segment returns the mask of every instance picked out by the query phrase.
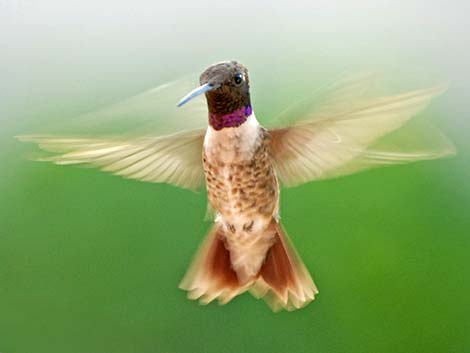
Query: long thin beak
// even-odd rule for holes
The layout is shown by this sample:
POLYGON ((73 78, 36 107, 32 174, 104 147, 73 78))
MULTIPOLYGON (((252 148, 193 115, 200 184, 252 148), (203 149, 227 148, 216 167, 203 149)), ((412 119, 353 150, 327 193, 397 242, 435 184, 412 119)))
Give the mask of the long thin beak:
POLYGON ((177 107, 180 107, 192 99, 200 95, 205 93, 218 87, 210 83, 206 83, 206 84, 200 86, 195 89, 182 98, 177 105, 177 107))

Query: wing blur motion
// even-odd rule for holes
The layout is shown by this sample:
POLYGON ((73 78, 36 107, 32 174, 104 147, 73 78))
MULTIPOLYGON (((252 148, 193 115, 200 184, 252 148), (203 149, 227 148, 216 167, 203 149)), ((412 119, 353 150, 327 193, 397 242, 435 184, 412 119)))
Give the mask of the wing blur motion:
POLYGON ((271 130, 272 142, 272 153, 278 178, 285 187, 294 186, 310 181, 336 177, 383 165, 407 163, 420 160, 434 159, 455 154, 455 149, 451 142, 436 129, 423 129, 419 134, 432 133, 432 138, 417 138, 409 136, 413 143, 412 148, 408 148, 406 143, 398 140, 382 144, 380 139, 401 128, 413 117, 425 109, 433 98, 445 91, 445 87, 436 87, 408 92, 398 95, 375 98, 368 98, 366 81, 362 79, 347 80, 346 86, 334 89, 330 92, 326 100, 327 104, 314 110, 306 111, 304 116, 296 118, 297 122, 290 126, 271 130), (420 145, 420 140, 431 140, 431 144, 420 145))
POLYGON ((145 135, 152 134, 156 136, 168 135, 185 130, 193 130, 207 127, 207 108, 204 97, 197 97, 189 104, 179 108, 175 107, 177 101, 200 81, 193 74, 183 78, 163 84, 92 111, 84 113, 74 117, 64 118, 50 126, 44 126, 38 133, 61 135, 77 135, 96 136, 126 134, 132 133, 145 135))
POLYGON ((22 141, 35 143, 43 150, 54 154, 40 159, 40 161, 48 161, 60 165, 67 165, 84 164, 99 168, 104 171, 128 178, 157 183, 169 183, 183 188, 198 189, 204 185, 204 177, 201 157, 204 134, 205 130, 193 130, 166 136, 156 137, 139 136, 135 137, 128 137, 122 136, 101 138, 49 136, 45 135, 26 135, 17 137, 22 141))
POLYGON ((207 125, 207 110, 205 102, 202 97, 196 98, 192 104, 176 109, 176 102, 199 81, 196 76, 190 76, 161 85, 97 110, 67 119, 51 128, 47 128, 48 133, 18 136, 20 141, 36 143, 43 150, 50 153, 45 157, 36 160, 47 161, 60 165, 88 165, 127 178, 158 183, 163 182, 190 189, 197 189, 204 185, 204 180, 201 157, 204 132, 207 125))

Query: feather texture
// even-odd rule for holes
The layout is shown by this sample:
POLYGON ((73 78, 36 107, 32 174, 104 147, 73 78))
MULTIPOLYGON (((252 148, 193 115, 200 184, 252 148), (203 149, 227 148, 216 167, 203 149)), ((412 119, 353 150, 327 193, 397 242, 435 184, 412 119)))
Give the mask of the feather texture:
POLYGON ((278 178, 284 186, 293 186, 310 181, 340 176, 379 165, 404 163, 418 160, 433 159, 455 154, 455 147, 448 141, 441 143, 441 149, 415 151, 411 152, 390 150, 368 149, 381 138, 405 125, 409 119, 418 114, 427 107, 432 98, 444 92, 445 87, 433 87, 392 96, 376 98, 358 105, 346 105, 347 110, 335 109, 320 110, 318 114, 312 114, 311 119, 299 117, 298 122, 290 126, 271 130, 272 140, 272 155, 278 178), (329 111, 331 115, 325 114, 329 111))
POLYGON ((116 137, 88 138, 39 135, 26 135, 17 137, 22 141, 36 143, 43 150, 54 154, 37 160, 52 162, 59 165, 65 165, 84 164, 99 168, 104 171, 128 178, 157 183, 164 182, 188 189, 198 189, 204 185, 204 176, 201 157, 204 134, 204 130, 195 130, 166 136, 156 137, 116 137))

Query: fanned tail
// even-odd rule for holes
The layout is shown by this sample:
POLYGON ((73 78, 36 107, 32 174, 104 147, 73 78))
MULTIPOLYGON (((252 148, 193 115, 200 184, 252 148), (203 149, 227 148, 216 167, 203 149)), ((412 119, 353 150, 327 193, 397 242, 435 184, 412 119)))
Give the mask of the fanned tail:
POLYGON ((318 291, 309 273, 286 234, 279 223, 273 220, 271 224, 272 229, 275 233, 275 242, 268 251, 265 261, 259 273, 258 278, 249 290, 256 298, 263 298, 273 311, 278 311, 282 309, 290 311, 302 308, 313 300, 318 291))
POLYGON ((242 282, 232 266, 222 224, 216 223, 203 243, 181 283, 180 288, 188 291, 188 298, 195 300, 199 299, 200 303, 205 304, 217 299, 220 304, 225 304, 238 295, 248 290, 256 297, 264 299, 274 312, 282 309, 291 310, 302 308, 315 298, 318 291, 305 266, 293 247, 279 223, 273 220, 267 230, 269 236, 273 238, 273 244, 266 253, 265 260, 256 276, 248 281, 242 282))
POLYGON ((232 268, 230 260, 230 254, 226 247, 224 233, 221 225, 217 222, 207 236, 197 253, 185 276, 181 282, 179 287, 184 290, 188 291, 188 298, 194 300, 199 299, 201 304, 207 304, 216 299, 218 300, 220 304, 225 304, 235 297, 248 289, 249 284, 240 284, 236 273, 232 268))

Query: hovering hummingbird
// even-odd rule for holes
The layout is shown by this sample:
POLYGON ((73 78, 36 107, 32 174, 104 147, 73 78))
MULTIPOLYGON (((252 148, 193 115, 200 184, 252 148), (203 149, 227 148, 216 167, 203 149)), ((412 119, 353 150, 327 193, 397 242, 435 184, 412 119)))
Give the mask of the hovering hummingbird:
POLYGON ((351 77, 327 89, 322 105, 309 107, 290 124, 267 130, 261 126, 254 113, 250 97, 250 82, 247 69, 238 62, 228 61, 212 65, 200 75, 200 85, 180 100, 177 106, 182 106, 199 95, 206 95, 207 109, 204 114, 208 120, 208 127, 161 136, 144 135, 133 137, 119 136, 98 138, 39 135, 20 136, 20 140, 38 143, 41 148, 55 154, 41 159, 59 164, 88 164, 125 177, 153 182, 164 182, 190 189, 206 186, 210 209, 214 211, 214 223, 179 287, 187 291, 189 299, 199 299, 201 303, 208 303, 216 299, 223 305, 247 290, 259 298, 264 298, 273 310, 301 308, 314 299, 318 291, 308 271, 281 226, 279 214, 279 186, 290 187, 311 181, 335 177, 378 166, 444 157, 456 153, 453 146, 440 132, 434 131, 433 149, 419 145, 413 149, 403 150, 391 149, 379 143, 382 137, 400 128, 427 106, 432 98, 444 91, 440 86, 391 96, 368 98, 366 92, 369 86, 363 76, 351 77))

